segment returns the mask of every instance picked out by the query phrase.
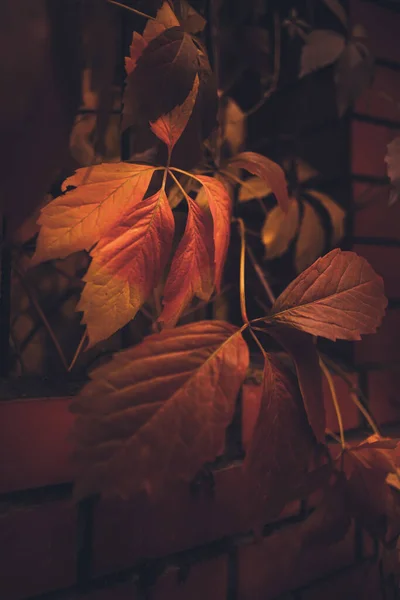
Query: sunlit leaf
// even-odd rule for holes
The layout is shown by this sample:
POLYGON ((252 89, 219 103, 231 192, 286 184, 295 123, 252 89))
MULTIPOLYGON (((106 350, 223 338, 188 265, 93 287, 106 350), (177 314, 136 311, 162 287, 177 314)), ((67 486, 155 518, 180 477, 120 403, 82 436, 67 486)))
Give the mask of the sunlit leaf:
POLYGON ((374 60, 366 46, 360 42, 356 41, 347 44, 336 66, 335 77, 336 89, 338 112, 339 116, 343 116, 347 109, 352 106, 361 94, 372 84, 373 76, 374 60))
POLYGON ((197 178, 202 184, 213 219, 214 256, 215 266, 215 285, 218 291, 220 291, 221 280, 230 238, 230 229, 232 206, 231 199, 224 185, 218 179, 207 176, 198 175, 197 178))
POLYGON ((331 30, 316 29, 309 34, 306 42, 302 49, 300 77, 303 77, 314 71, 318 70, 333 63, 339 58, 345 47, 345 38, 341 35, 331 30))
POLYGON ((197 97, 199 86, 199 78, 196 74, 192 89, 183 104, 176 107, 169 113, 162 116, 154 122, 150 123, 151 129, 167 146, 170 153, 186 127, 191 116, 197 97))
POLYGON ((187 197, 188 205, 188 214, 185 232, 179 244, 173 259, 164 290, 164 297, 163 302, 164 308, 159 320, 164 326, 170 327, 176 324, 183 311, 193 298, 195 296, 207 302, 210 298, 214 287, 214 257, 213 224, 211 215, 206 212, 191 199, 187 197))
POLYGON ((131 208, 143 199, 154 173, 154 167, 124 163, 94 165, 96 166, 79 169, 76 174, 66 180, 63 185, 64 192, 69 186, 78 186, 52 201, 42 209, 38 222, 41 227, 33 263, 36 264, 45 260, 63 258, 76 251, 88 250, 113 228, 114 224, 120 219, 122 213, 131 208))
POLYGON ((307 194, 319 201, 329 214, 332 227, 331 245, 333 246, 338 244, 344 236, 344 232, 346 212, 328 195, 313 189, 307 189, 307 194))
POLYGON ((270 186, 262 179, 258 177, 254 176, 244 180, 239 189, 238 198, 239 202, 246 202, 255 199, 259 198, 260 199, 265 197, 272 193, 270 186))
POLYGON ((334 340, 338 339, 359 340, 361 335, 375 332, 384 315, 387 302, 384 291, 382 278, 378 276, 365 259, 352 252, 345 252, 335 249, 317 261, 295 279, 277 299, 272 310, 272 319, 276 322, 288 325, 312 334, 334 340))
POLYGON ((301 272, 312 264, 323 252, 325 244, 325 238, 323 226, 318 216, 313 208, 308 202, 303 202, 303 213, 298 238, 296 243, 295 260, 296 271, 301 272))
POLYGON ((86 283, 77 309, 84 312, 83 321, 87 326, 90 346, 108 337, 131 320, 157 285, 169 258, 174 232, 174 219, 164 191, 160 191, 125 213, 113 227, 101 240, 91 253, 92 261, 84 279, 86 283))
POLYGON ((251 518, 264 524, 268 518, 275 517, 282 511, 292 492, 304 479, 308 470, 315 442, 311 434, 293 374, 274 358, 270 356, 265 360, 263 390, 260 410, 250 446, 244 464, 245 473, 249 479, 246 484, 249 494, 251 518))
POLYGON ((285 175, 283 170, 278 164, 259 154, 252 152, 244 152, 231 159, 229 163, 232 167, 245 169, 246 170, 262 179, 271 189, 276 198, 279 205, 283 211, 287 211, 289 204, 289 200, 285 175))
POLYGON ((248 348, 237 329, 227 323, 202 321, 150 336, 137 346, 115 355, 112 361, 93 372, 89 383, 74 402, 73 411, 78 414, 73 432, 78 445, 77 453, 78 477, 75 493, 78 498, 97 491, 129 497, 143 490, 150 495, 157 495, 173 481, 191 481, 206 461, 212 461, 223 447, 226 428, 233 416, 237 394, 244 379, 249 362, 248 348))
POLYGON ((268 259, 273 259, 278 257, 285 253, 296 234, 299 224, 299 206, 297 200, 292 198, 290 201, 288 212, 284 213, 279 206, 273 207, 267 216, 262 229, 261 238, 265 248, 265 257, 268 259))

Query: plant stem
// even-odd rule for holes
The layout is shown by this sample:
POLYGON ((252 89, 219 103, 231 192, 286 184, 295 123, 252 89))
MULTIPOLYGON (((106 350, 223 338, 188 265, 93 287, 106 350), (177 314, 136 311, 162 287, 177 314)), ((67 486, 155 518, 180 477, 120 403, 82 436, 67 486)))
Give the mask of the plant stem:
POLYGON ((325 376, 329 386, 333 403, 337 417, 339 430, 340 440, 343 451, 346 446, 345 441, 343 424, 342 417, 340 409, 334 384, 333 379, 327 367, 320 356, 319 362, 321 369, 325 376))
POLYGON ((82 337, 76 350, 73 358, 68 368, 68 372, 71 372, 74 367, 79 356, 82 350, 84 344, 87 338, 87 332, 86 330, 82 336, 82 337))
POLYGON ((358 409, 364 417, 370 426, 373 432, 381 438, 381 434, 376 424, 371 416, 361 402, 355 392, 351 392, 350 395, 353 402, 358 409))
POLYGON ((275 297, 271 288, 265 276, 254 255, 250 247, 246 246, 246 250, 249 257, 255 270, 260 282, 262 285, 272 305, 273 305, 275 301, 275 297))
POLYGON ((171 177, 179 188, 183 194, 186 200, 188 201, 188 195, 182 185, 172 171, 169 168, 168 172, 171 177))
POLYGON ((236 219, 237 223, 238 223, 241 241, 240 266, 240 303, 242 319, 245 324, 249 324, 246 306, 245 287, 245 261, 246 251, 245 228, 244 223, 241 218, 236 219))
POLYGON ((147 19, 153 20, 157 20, 152 16, 142 12, 134 8, 121 3, 116 1, 117 0, 107 0, 108 2, 109 3, 134 13, 147 19))

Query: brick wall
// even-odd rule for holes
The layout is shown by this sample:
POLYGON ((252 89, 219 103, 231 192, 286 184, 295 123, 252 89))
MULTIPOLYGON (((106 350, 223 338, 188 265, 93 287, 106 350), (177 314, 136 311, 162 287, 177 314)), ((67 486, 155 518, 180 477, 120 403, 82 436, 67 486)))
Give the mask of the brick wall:
MULTIPOLYGON (((143 497, 130 502, 104 501, 86 501, 74 506, 71 499, 73 468, 71 464, 69 434, 72 418, 68 410, 69 398, 42 398, 0 402, 0 600, 142 600, 249 600, 386 599, 395 598, 396 591, 388 587, 385 596, 381 595, 380 571, 373 542, 354 526, 343 541, 328 547, 303 548, 300 543, 303 522, 309 510, 305 503, 292 505, 274 523, 266 524, 262 538, 255 539, 243 517, 241 455, 250 437, 259 405, 259 388, 248 384, 243 391, 241 417, 228 432, 226 453, 211 470, 191 486, 182 485, 167 491, 158 505, 149 505, 143 497)), ((377 3, 351 0, 352 20, 365 24, 369 32, 369 42, 378 59, 374 87, 358 104, 350 125, 353 194, 356 200, 367 188, 374 201, 352 214, 353 246, 384 276, 390 303, 388 315, 378 335, 357 344, 354 354, 354 379, 365 391, 370 407, 379 423, 392 430, 400 416, 400 403, 397 393, 400 380, 400 280, 397 275, 400 265, 400 203, 388 208, 388 190, 383 159, 387 143, 400 131, 400 114, 384 94, 400 99, 400 46, 397 41, 400 24, 400 16, 377 3)), ((363 424, 349 399, 347 386, 337 377, 336 382, 346 430, 360 434, 363 424)), ((325 388, 329 428, 336 432, 338 424, 325 388)))

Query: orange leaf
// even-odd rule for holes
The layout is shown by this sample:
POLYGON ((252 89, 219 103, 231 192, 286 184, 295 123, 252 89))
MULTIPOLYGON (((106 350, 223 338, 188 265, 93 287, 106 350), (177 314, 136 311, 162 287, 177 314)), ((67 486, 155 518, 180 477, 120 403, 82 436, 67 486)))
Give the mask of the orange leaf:
POLYGON ((278 164, 259 154, 252 152, 243 152, 229 161, 230 166, 244 169, 264 180, 275 196, 280 207, 286 213, 289 206, 289 199, 285 175, 283 170, 278 164))
POLYGON ((186 127, 192 113, 197 97, 199 86, 199 78, 196 74, 194 81, 193 86, 189 94, 183 104, 176 107, 169 113, 158 118, 155 122, 151 122, 150 126, 154 134, 166 144, 170 153, 186 127))
POLYGON ((111 164, 102 164, 80 169, 63 183, 63 190, 70 186, 79 186, 56 199, 42 209, 38 222, 41 226, 33 261, 34 265, 46 260, 65 257, 70 254, 84 249, 88 250, 110 231, 121 216, 121 212, 128 210, 143 199, 155 170, 154 167, 124 163, 115 163, 111 164))
POLYGON ((317 261, 295 279, 277 299, 272 310, 273 321, 288 325, 317 336, 321 336, 335 341, 336 339, 359 340, 361 335, 375 332, 384 315, 387 302, 384 294, 383 281, 375 272, 365 259, 352 252, 345 252, 335 249, 317 261))
POLYGON ((184 309, 195 296, 206 301, 210 299, 214 286, 214 263, 213 240, 213 228, 211 216, 198 206, 194 201, 187 197, 188 205, 188 216, 185 231, 174 256, 164 291, 164 308, 159 320, 165 326, 170 327, 175 325, 184 309))
POLYGON ((93 259, 84 279, 86 283, 77 309, 84 312, 83 322, 87 325, 90 345, 108 337, 131 320, 156 286, 168 261, 174 233, 174 219, 165 192, 161 190, 123 215, 108 234, 104 236, 91 253, 93 259))
POLYGON ((213 219, 214 254, 215 266, 215 284, 218 291, 220 290, 222 274, 230 239, 230 229, 232 205, 231 199, 224 185, 218 180, 209 176, 197 175, 196 178, 202 183, 203 187, 213 219))
POLYGON ((261 519, 261 524, 266 523, 266 518, 275 517, 281 512, 291 495, 291 491, 302 483, 308 470, 315 443, 308 425, 305 413, 300 401, 299 393, 294 376, 270 355, 265 362, 262 400, 258 418, 249 450, 244 465, 249 480, 248 487, 252 518, 261 519))
POLYGON ((92 373, 92 380, 75 401, 72 408, 78 414, 74 432, 78 444, 77 455, 79 471, 75 494, 80 497, 97 491, 129 497, 143 490, 152 495, 159 493, 173 481, 191 481, 205 462, 214 460, 224 442, 225 430, 232 418, 237 395, 245 376, 249 361, 248 348, 237 328, 220 321, 203 321, 164 331, 146 338, 141 344, 115 355, 112 361, 92 373))

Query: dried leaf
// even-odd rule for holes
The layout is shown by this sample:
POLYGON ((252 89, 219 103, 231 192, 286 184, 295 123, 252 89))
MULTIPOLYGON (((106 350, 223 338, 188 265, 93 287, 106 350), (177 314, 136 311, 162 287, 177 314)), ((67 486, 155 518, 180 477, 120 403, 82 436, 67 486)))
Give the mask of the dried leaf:
POLYGON ((159 320, 164 326, 169 327, 175 326, 183 311, 195 296, 207 302, 210 298, 214 287, 214 257, 213 224, 211 215, 200 207, 191 199, 187 197, 188 207, 188 214, 185 232, 175 253, 165 286, 163 303, 164 308, 159 320))
POLYGON ((317 440, 323 444, 325 440, 326 419, 322 383, 322 378, 318 354, 315 346, 311 337, 302 332, 287 327, 277 326, 268 327, 268 332, 287 352, 291 357, 295 365, 298 381, 309 423, 317 440))
POLYGON ((169 113, 161 117, 154 122, 150 123, 153 133, 166 144, 170 153, 171 153, 176 143, 184 131, 191 116, 197 97, 199 86, 199 79, 196 74, 192 89, 188 96, 182 105, 176 107, 169 113))
POLYGON ((141 202, 125 213, 120 218, 103 237, 91 253, 92 261, 84 279, 86 283, 77 309, 84 312, 83 321, 87 326, 90 346, 108 337, 131 320, 157 285, 169 258, 174 234, 174 220, 165 192, 161 191, 141 202))
POLYGON ((284 172, 278 164, 259 154, 252 152, 243 152, 230 160, 229 165, 236 168, 242 168, 259 177, 270 187, 276 198, 279 205, 284 212, 288 211, 289 199, 287 191, 287 185, 284 172))
POLYGON ((319 201, 329 214, 330 219, 332 226, 331 246, 337 245, 341 241, 344 236, 344 231, 346 212, 328 195, 313 189, 307 189, 307 194, 319 201))
POLYGON ((342 35, 330 30, 313 30, 308 36, 307 40, 302 50, 301 61, 301 68, 299 78, 303 77, 314 71, 318 70, 335 62, 341 55, 345 48, 345 39, 342 35))
POLYGON ((299 273, 310 266, 322 253, 324 249, 325 243, 324 229, 318 216, 313 208, 307 201, 303 203, 304 210, 299 233, 296 245, 295 260, 296 271, 299 273))
POLYGON ((289 205, 288 212, 285 214, 279 206, 274 207, 268 214, 264 223, 261 234, 261 238, 265 248, 265 259, 273 259, 278 257, 285 253, 296 234, 299 224, 299 206, 297 200, 292 198, 289 205))
POLYGON ((384 292, 382 278, 377 275, 365 259, 352 252, 345 252, 335 249, 317 261, 295 279, 277 299, 272 310, 272 319, 276 322, 288 325, 317 336, 321 336, 335 341, 336 339, 359 340, 361 335, 375 332, 384 315, 387 302, 384 292))
POLYGON ((75 493, 79 497, 99 491, 109 495, 133 496, 144 489, 149 495, 157 495, 173 481, 191 481, 205 462, 213 460, 220 451, 224 441, 225 429, 232 419, 237 395, 245 376, 249 361, 247 346, 238 330, 227 323, 202 321, 150 336, 140 344, 116 355, 111 362, 92 373, 92 380, 73 403, 73 411, 78 414, 74 432, 78 445, 77 453, 79 472, 75 493))
POLYGON ((266 184, 266 182, 258 177, 250 177, 248 180, 243 181, 239 189, 238 198, 239 202, 246 202, 255 199, 259 198, 260 199, 265 197, 272 193, 270 186, 266 184))
POLYGON ((351 107, 362 93, 372 84, 373 78, 374 61, 372 56, 366 46, 358 41, 347 44, 336 66, 335 78, 338 112, 339 116, 343 116, 349 107, 351 107))
POLYGON ((33 264, 56 258, 63 258, 74 252, 84 249, 88 250, 113 228, 114 224, 120 219, 121 213, 131 208, 143 199, 152 178, 155 168, 147 166, 124 163, 94 165, 96 166, 79 169, 75 175, 64 181, 63 188, 64 192, 70 185, 78 187, 55 199, 42 209, 38 222, 41 226, 35 254, 33 258, 33 264))
POLYGON ((346 11, 339 0, 323 0, 325 4, 338 19, 341 23, 346 30, 349 22, 348 21, 346 11))
POLYGON ((400 193, 400 137, 397 137, 388 144, 387 149, 387 154, 384 159, 387 164, 387 171, 393 187, 390 198, 389 204, 392 205, 398 200, 400 193))
POLYGON ((230 229, 232 206, 231 199, 224 185, 218 179, 207 176, 199 175, 196 177, 202 184, 212 216, 214 225, 213 229, 214 247, 215 275, 215 285, 218 292, 220 291, 221 281, 224 266, 230 238, 230 229))
POLYGON ((252 519, 264 524, 267 519, 278 515, 291 497, 291 492, 303 481, 308 470, 315 442, 308 427, 305 413, 293 374, 270 355, 265 361, 263 387, 260 411, 244 466, 248 481, 246 485, 249 495, 249 509, 252 519))

